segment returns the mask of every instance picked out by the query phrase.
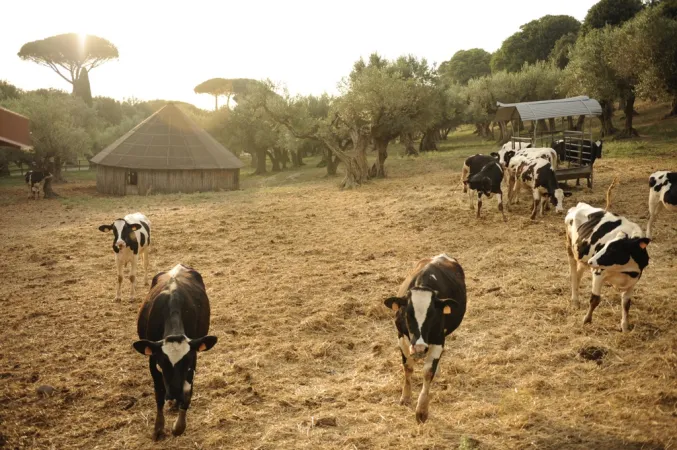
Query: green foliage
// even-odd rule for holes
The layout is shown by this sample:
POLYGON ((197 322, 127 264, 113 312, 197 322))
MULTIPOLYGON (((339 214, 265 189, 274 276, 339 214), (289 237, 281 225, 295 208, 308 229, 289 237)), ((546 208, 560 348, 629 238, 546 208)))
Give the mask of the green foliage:
POLYGON ((492 56, 491 63, 492 72, 504 70, 511 72, 519 71, 525 63, 533 64, 537 61, 547 60, 559 39, 570 33, 578 33, 581 24, 573 17, 564 15, 553 16, 547 15, 521 26, 519 31, 506 39, 499 50, 492 56))
POLYGON ((17 99, 11 100, 5 103, 8 108, 26 116, 30 119, 30 124, 35 156, 38 161, 44 161, 50 157, 58 157, 65 161, 87 154, 91 148, 92 141, 87 128, 92 128, 96 122, 96 115, 94 109, 87 106, 82 100, 58 91, 51 91, 29 92, 17 99))
POLYGON ((21 90, 17 88, 13 85, 3 80, 0 80, 0 102, 11 99, 18 98, 22 94, 21 90))
MULTIPOLYGON (((93 105, 99 117, 104 121, 106 125, 113 126, 119 125, 123 118, 123 111, 121 103, 112 98, 106 97, 97 97, 93 99, 93 105)), ((132 109, 131 115, 135 115, 137 113, 136 109, 132 109)))
POLYGON ((642 10, 643 5, 641 0, 601 0, 591 7, 584 20, 582 31, 586 33, 594 29, 600 29, 606 26, 618 26, 631 19, 642 10))
POLYGON ((441 77, 448 80, 453 83, 467 84, 471 78, 477 78, 491 73, 491 68, 490 64, 491 58, 491 54, 482 49, 476 48, 468 50, 461 50, 455 53, 450 60, 441 63, 438 71, 441 77))
POLYGON ((558 68, 563 69, 569 64, 569 53, 575 44, 579 34, 571 32, 561 37, 556 43, 549 56, 549 60, 553 62, 558 68))
POLYGON ((18 54, 21 59, 31 61, 50 68, 75 87, 75 83, 78 79, 82 68, 88 72, 106 62, 119 57, 118 49, 108 40, 95 36, 87 35, 83 41, 77 33, 69 33, 54 36, 24 44, 18 54))

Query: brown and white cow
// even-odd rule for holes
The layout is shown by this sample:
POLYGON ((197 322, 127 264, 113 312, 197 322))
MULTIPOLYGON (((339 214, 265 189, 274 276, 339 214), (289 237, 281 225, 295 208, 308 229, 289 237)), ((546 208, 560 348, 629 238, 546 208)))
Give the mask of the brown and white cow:
POLYGON ((148 275, 150 244, 150 238, 151 224, 145 215, 138 213, 129 214, 122 219, 117 219, 110 225, 101 225, 98 229, 102 232, 113 232, 114 238, 112 247, 115 255, 118 277, 116 300, 121 300, 121 287, 123 279, 124 268, 131 263, 130 277, 131 287, 130 300, 134 300, 135 296, 136 270, 139 258, 142 258, 144 266, 144 284, 148 285, 148 275))
POLYGON ((464 271, 458 261, 444 253, 435 257, 421 260, 401 285, 397 296, 385 299, 385 306, 395 311, 395 324, 398 334, 398 340, 404 371, 404 380, 400 404, 409 404, 411 399, 411 379, 415 359, 425 358, 423 367, 424 377, 423 387, 418 398, 416 409, 416 420, 421 423, 427 420, 429 413, 429 390, 445 346, 445 338, 461 325, 466 309, 466 292, 464 271))
POLYGON ((166 400, 173 400, 179 409, 179 415, 172 428, 173 435, 178 436, 186 430, 186 413, 190 406, 193 390, 197 353, 211 349, 217 342, 217 337, 208 335, 210 322, 210 305, 203 280, 200 273, 191 268, 179 264, 168 272, 161 272, 154 277, 150 291, 140 309, 137 325, 139 340, 133 344, 134 349, 140 353, 149 357, 149 366, 154 385, 155 397, 157 409, 153 435, 153 439, 157 440, 164 435, 164 419, 163 408, 166 400))

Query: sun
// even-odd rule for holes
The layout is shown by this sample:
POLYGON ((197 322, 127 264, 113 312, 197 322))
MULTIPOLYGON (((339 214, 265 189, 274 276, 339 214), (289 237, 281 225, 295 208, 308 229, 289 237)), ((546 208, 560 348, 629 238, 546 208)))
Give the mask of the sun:
POLYGON ((77 33, 78 38, 79 50, 79 51, 84 54, 85 50, 86 42, 87 38, 87 34, 83 32, 77 33))

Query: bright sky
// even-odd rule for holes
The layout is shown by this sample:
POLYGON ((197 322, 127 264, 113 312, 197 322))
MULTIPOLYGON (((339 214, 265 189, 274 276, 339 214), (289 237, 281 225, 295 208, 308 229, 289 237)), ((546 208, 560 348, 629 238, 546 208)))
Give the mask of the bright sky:
POLYGON ((0 78, 25 89, 52 87, 71 91, 71 86, 48 68, 21 59, 16 55, 24 43, 67 32, 94 34, 109 40, 119 48, 120 58, 93 70, 90 76, 92 94, 117 98, 161 99, 187 101, 205 109, 213 109, 213 97, 193 94, 193 88, 202 81, 213 77, 265 79, 285 83, 292 93, 308 94, 335 93, 337 83, 348 74, 356 60, 375 51, 388 58, 410 53, 438 63, 448 59, 458 50, 479 47, 493 53, 522 24, 547 14, 567 14, 581 20, 596 0, 570 0, 557 2, 538 0, 502 1, 404 0, 276 1, 244 0, 185 1, 119 0, 111 2, 64 0, 2 1, 0 14, 3 18, 0 28, 0 78))

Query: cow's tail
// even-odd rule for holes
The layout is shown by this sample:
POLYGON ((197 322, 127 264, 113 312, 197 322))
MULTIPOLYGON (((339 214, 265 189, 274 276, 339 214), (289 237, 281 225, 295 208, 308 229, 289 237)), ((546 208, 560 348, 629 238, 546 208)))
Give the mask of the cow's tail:
POLYGON ((607 188, 606 200, 606 204, 605 211, 608 211, 611 205, 611 196, 613 188, 615 188, 619 183, 619 178, 617 175, 613 180, 608 189, 607 188))

